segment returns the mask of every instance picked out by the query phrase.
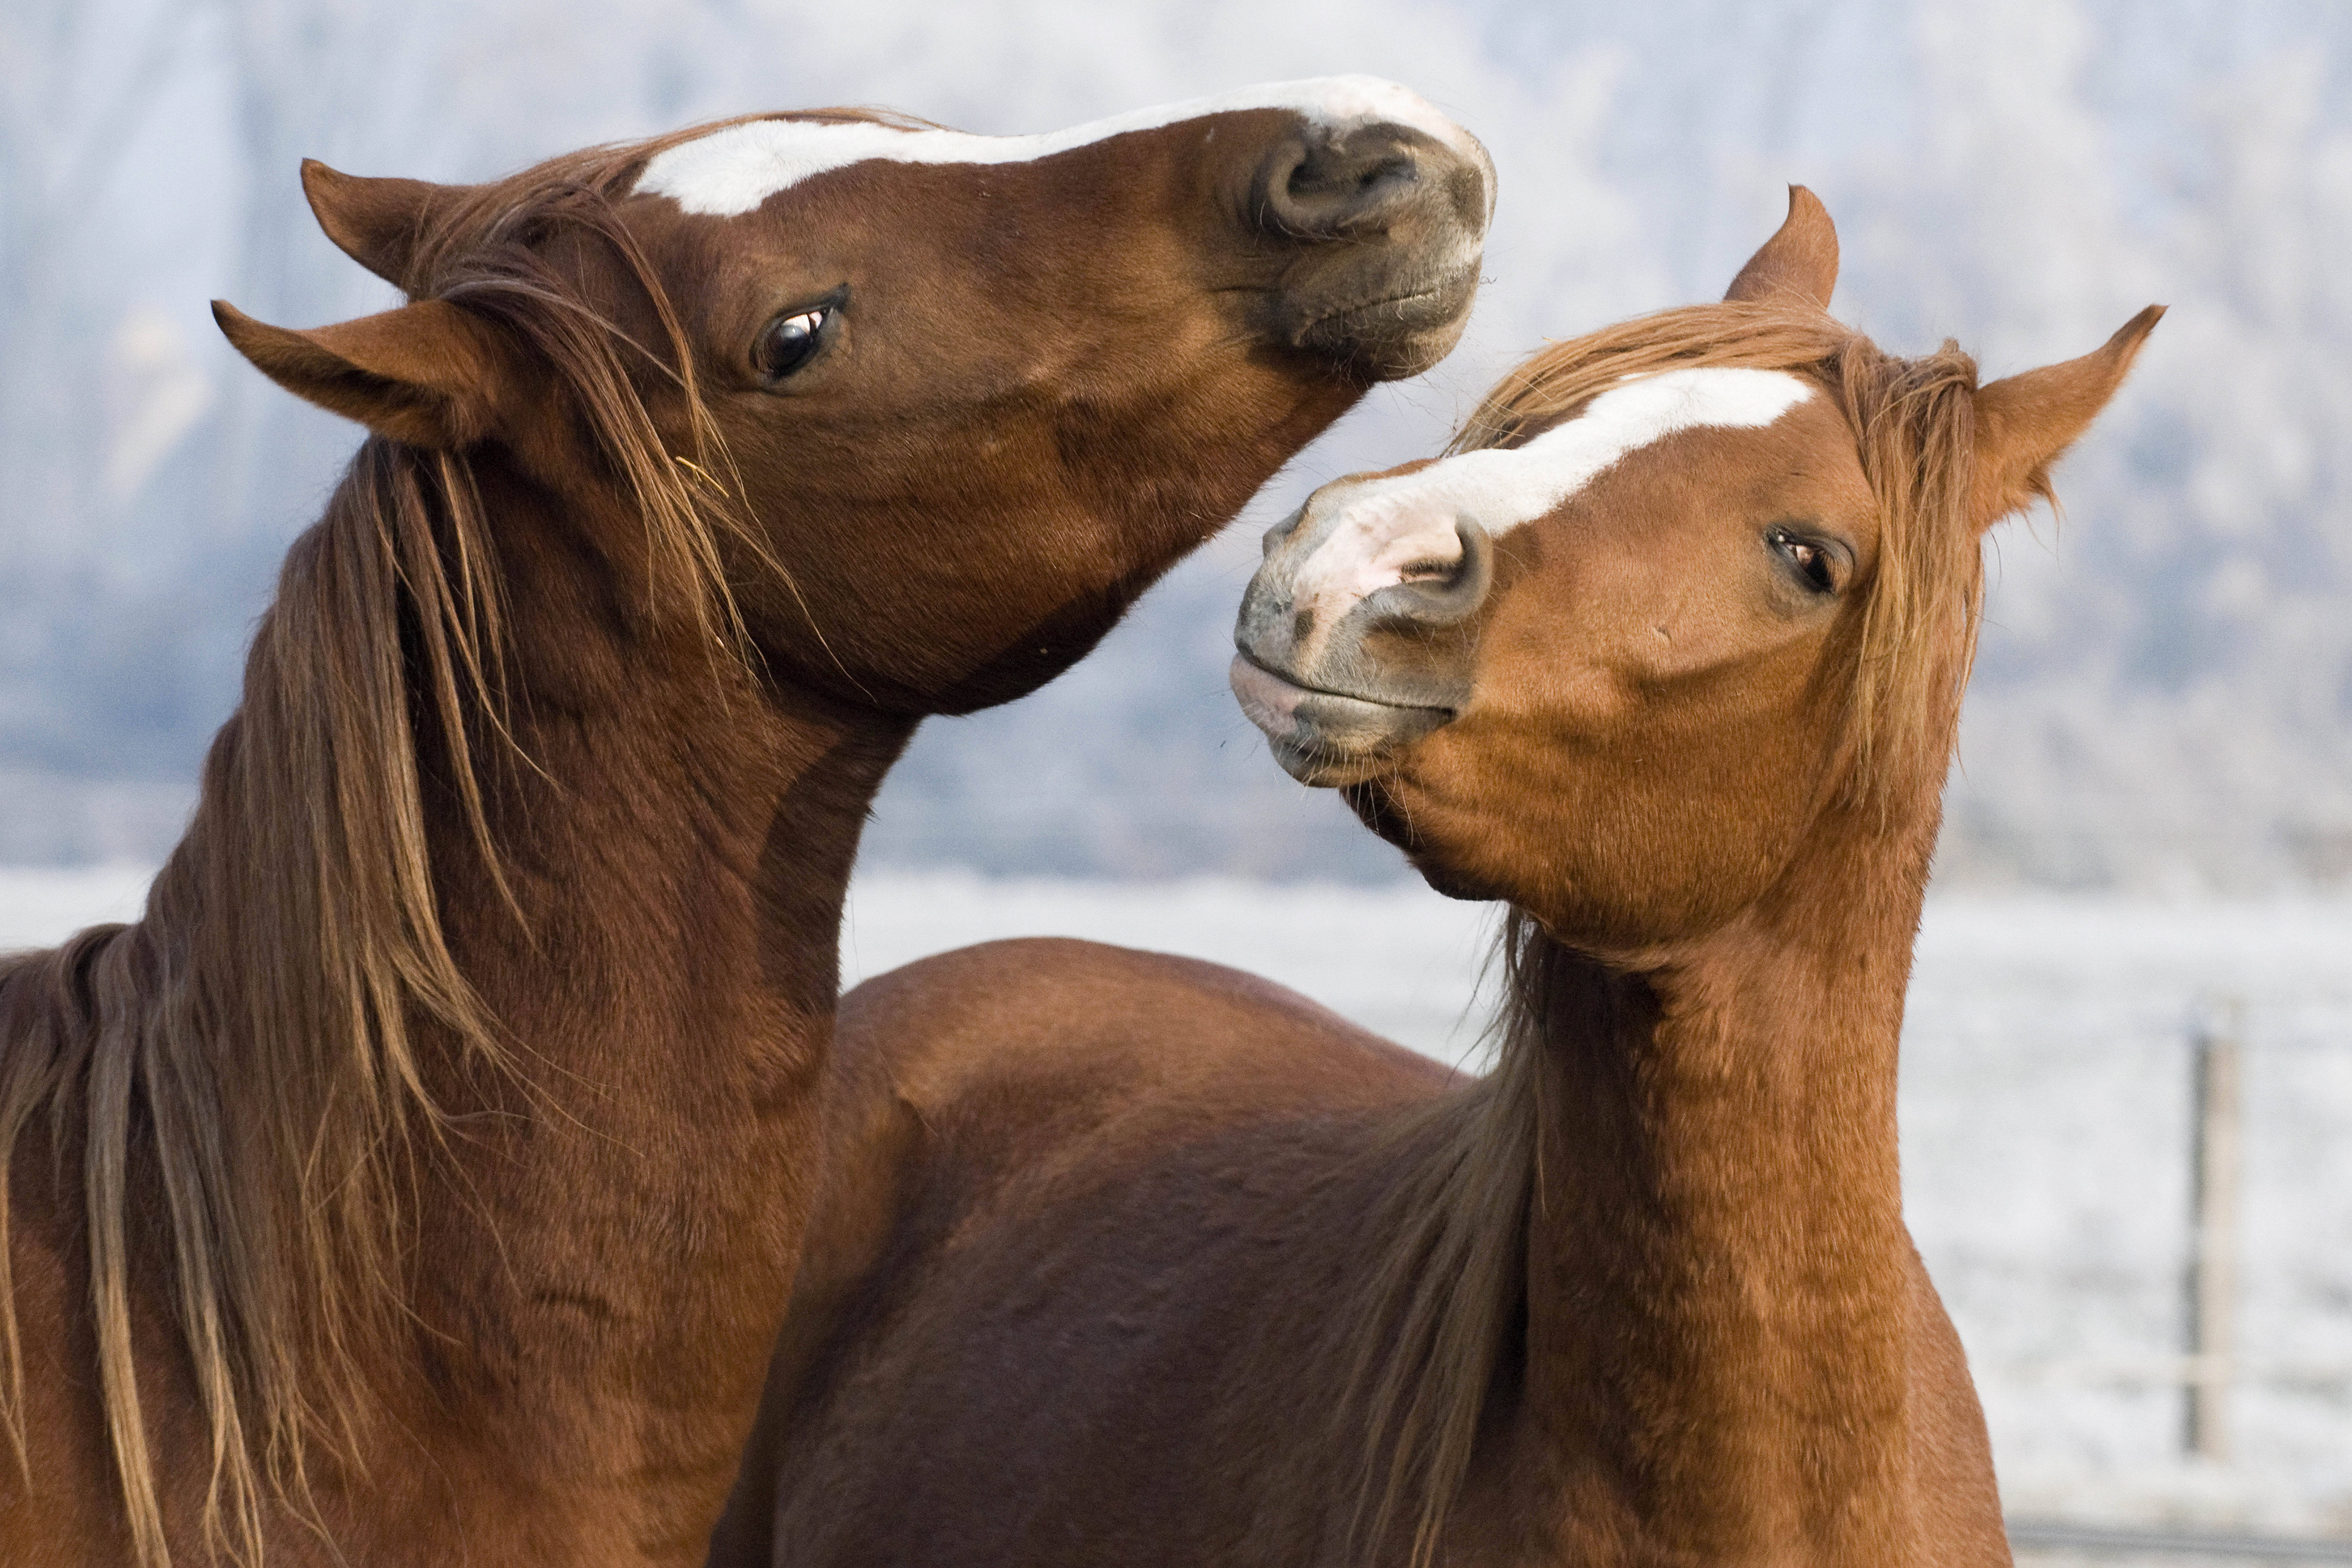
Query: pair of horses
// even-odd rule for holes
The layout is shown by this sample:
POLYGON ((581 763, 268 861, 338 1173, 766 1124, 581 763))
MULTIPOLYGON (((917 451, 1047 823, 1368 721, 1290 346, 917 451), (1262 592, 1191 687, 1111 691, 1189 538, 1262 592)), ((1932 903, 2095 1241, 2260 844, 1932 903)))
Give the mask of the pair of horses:
POLYGON ((848 111, 754 119, 569 157, 479 188, 304 173, 325 231, 413 302, 366 321, 295 332, 219 310, 231 340, 277 382, 372 430, 322 519, 293 549, 189 828, 135 926, 100 928, 0 969, 0 1140, 9 1151, 0 1562, 676 1562, 1999 1561, 2000 1522, 1966 1370, 1901 1228, 1892 1128, 1895 1028, 1976 607, 1978 534, 2030 498, 2121 376, 2152 315, 2087 359, 1979 389, 1964 356, 1892 360, 1825 317, 1835 242, 1807 197, 1719 306, 1671 313, 1547 350, 1505 384, 1440 463, 1329 488, 1276 537, 1244 610, 1235 688, 1294 773, 1337 786, 1440 888, 1515 905, 1499 1068, 1466 1086, 1245 976, 1082 943, 1001 944, 911 966, 836 1003, 835 927, 864 810, 920 717, 1010 700, 1059 671, 1373 381, 1415 373, 1452 347, 1473 298, 1494 177, 1475 140, 1402 89, 1349 78, 1255 91, 1036 138, 986 139, 848 111))

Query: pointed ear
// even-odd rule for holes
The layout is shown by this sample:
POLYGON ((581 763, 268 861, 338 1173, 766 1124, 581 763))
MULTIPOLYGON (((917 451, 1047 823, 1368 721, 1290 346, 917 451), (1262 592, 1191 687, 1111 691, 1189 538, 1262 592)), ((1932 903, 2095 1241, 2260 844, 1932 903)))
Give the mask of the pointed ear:
POLYGON ((1790 185, 1789 211, 1782 226, 1744 266, 1724 296, 1727 301, 1762 301, 1777 297, 1790 297, 1825 310, 1832 296, 1839 269, 1839 248, 1834 226, 1823 205, 1806 186, 1790 185))
POLYGON ((301 184, 315 216, 325 234, 343 252, 379 277, 408 291, 408 277, 418 241, 450 195, 451 188, 410 179, 362 177, 342 174, 314 159, 305 159, 301 166, 301 184))
POLYGON ((1975 521, 1979 531, 2039 500, 2053 500, 2049 467, 2088 426, 2114 395, 2166 308, 2153 304, 2136 315, 2098 350, 2076 359, 2021 374, 1985 385, 1975 394, 1975 521))
POLYGON ((234 346, 272 380, 294 394, 392 438, 422 447, 452 448, 475 444, 493 433, 520 381, 512 350, 492 325, 446 300, 427 300, 383 313, 315 330, 297 331, 267 325, 216 300, 213 306, 215 320, 234 346))

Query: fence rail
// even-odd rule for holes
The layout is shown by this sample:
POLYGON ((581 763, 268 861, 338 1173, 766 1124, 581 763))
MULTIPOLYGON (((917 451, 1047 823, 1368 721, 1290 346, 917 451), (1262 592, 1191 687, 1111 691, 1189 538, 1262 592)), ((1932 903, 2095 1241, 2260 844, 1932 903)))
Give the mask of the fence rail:
POLYGON ((2167 1528, 2133 1528, 2093 1525, 2045 1520, 2011 1520, 2006 1526, 2012 1547, 2073 1551, 2101 1554, 2172 1556, 2192 1559, 2311 1563, 2352 1564, 2352 1541, 2264 1536, 2167 1528))

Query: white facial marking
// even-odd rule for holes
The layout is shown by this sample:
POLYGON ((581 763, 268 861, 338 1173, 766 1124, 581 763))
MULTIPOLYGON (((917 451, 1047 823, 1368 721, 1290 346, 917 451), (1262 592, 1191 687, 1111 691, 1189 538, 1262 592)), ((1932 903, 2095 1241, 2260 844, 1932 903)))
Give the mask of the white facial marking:
POLYGON ((1442 460, 1413 473, 1329 487, 1312 499, 1304 529, 1336 508, 1340 516, 1293 575, 1292 600, 1297 608, 1315 610, 1319 626, 1329 626, 1359 599, 1401 580, 1411 567, 1449 565, 1461 557, 1456 521, 1467 518, 1496 536, 1551 511, 1622 458, 1675 432, 1698 427, 1761 428, 1813 394, 1810 383, 1789 372, 1731 367, 1672 370, 1624 383, 1595 396, 1582 414, 1517 448, 1472 451, 1442 460))
POLYGON ((667 149, 649 161, 635 193, 671 196, 687 213, 734 216, 753 211, 770 196, 814 175, 868 160, 939 164, 1004 164, 1037 160, 1129 132, 1154 129, 1212 114, 1254 109, 1286 109, 1335 131, 1388 122, 1417 130, 1466 155, 1475 156, 1475 142, 1459 126, 1412 90, 1375 77, 1349 76, 1246 87, 1228 93, 1147 109, 1054 132, 1002 138, 937 130, 903 130, 878 123, 762 120, 728 127, 667 149))

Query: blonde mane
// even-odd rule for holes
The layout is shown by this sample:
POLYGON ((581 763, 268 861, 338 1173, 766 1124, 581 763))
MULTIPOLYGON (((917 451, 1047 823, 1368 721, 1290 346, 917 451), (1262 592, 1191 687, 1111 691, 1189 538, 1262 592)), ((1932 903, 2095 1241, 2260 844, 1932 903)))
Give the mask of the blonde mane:
MULTIPOLYGON (((407 1359, 404 1279, 412 1264, 415 1184, 446 1125, 425 1071, 432 1052, 511 1075, 519 1055, 452 955, 436 896, 450 852, 478 858, 493 888, 507 889, 485 802, 530 768, 507 729, 508 631, 498 552, 468 456, 368 438, 317 524, 295 542, 247 659, 242 705, 213 743, 190 829, 152 885, 143 919, 0 963, 0 1158, 44 1121, 63 1215, 82 1210, 105 1419, 136 1553, 143 1565, 170 1560, 134 1351, 134 1297, 161 1302, 183 1342, 211 1436, 204 1531, 213 1552, 257 1563, 268 1509, 281 1505, 317 1523, 310 1473, 320 1458, 352 1464, 374 1370, 407 1359), (427 794, 452 799, 470 844, 428 841, 427 794)), ((583 153, 466 194, 418 235, 409 292, 450 300, 495 322, 534 354, 594 446, 581 458, 642 515, 647 616, 692 626, 719 671, 745 647, 721 565, 722 542, 764 560, 721 491, 731 470, 698 389, 685 331, 612 204, 655 143, 583 153), (563 232, 604 247, 650 302, 667 339, 660 353, 629 340, 543 254, 542 240, 563 232), (647 411, 646 381, 683 394, 693 451, 673 455, 647 411)), ((16 1193, 0 1217, 0 1342, 5 1342, 5 1425, 28 1479, 22 1356, 6 1230, 16 1193)))
MULTIPOLYGON (((1556 1113, 1541 1102, 1542 1055, 1566 971, 1584 963, 1514 910, 1498 941, 1503 1000, 1489 1034, 1496 1055, 1491 1073, 1406 1121, 1372 1156, 1401 1169, 1374 1229, 1383 1251, 1363 1273, 1357 1310, 1339 1315, 1331 1344, 1350 1360, 1332 1429, 1335 1453, 1365 1456, 1341 1551, 1351 1558, 1409 1520, 1414 1568, 1433 1563, 1443 1525, 1467 1473, 1492 1394, 1509 1369, 1510 1340, 1524 1319, 1527 1232, 1542 1130, 1556 1113)), ((1816 310, 1778 303, 1729 302, 1667 310, 1548 346, 1509 374, 1484 398, 1449 446, 1448 453, 1518 446, 1578 412, 1592 396, 1626 377, 1705 364, 1790 370, 1814 377, 1841 403, 1881 513, 1881 544, 1855 642, 1843 796, 1852 805, 1880 806, 1930 767, 1939 778, 1973 645, 1982 579, 1970 501, 1977 367, 1951 343, 1920 359, 1894 358, 1816 310)))

